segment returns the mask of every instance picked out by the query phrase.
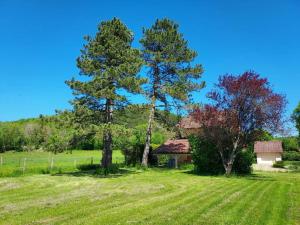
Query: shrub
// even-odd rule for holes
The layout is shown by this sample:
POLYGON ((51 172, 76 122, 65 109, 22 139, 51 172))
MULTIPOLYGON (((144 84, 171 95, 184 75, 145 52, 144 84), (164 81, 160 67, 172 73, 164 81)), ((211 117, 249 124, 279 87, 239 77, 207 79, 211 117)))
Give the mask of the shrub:
POLYGON ((284 168, 284 162, 282 161, 278 161, 274 163, 273 166, 275 168, 284 168))
POLYGON ((290 161, 300 161, 300 152, 296 151, 287 151, 289 152, 284 152, 283 155, 283 160, 290 161))
MULTIPOLYGON (((124 154, 125 158, 125 164, 129 166, 132 165, 132 166, 136 166, 136 164, 140 164, 142 160, 144 148, 145 145, 143 144, 138 144, 134 145, 124 149, 122 149, 122 153, 124 154)), ((157 165, 158 161, 157 157, 153 153, 153 149, 151 145, 150 147, 150 151, 148 157, 148 161, 149 165, 157 165)))
POLYGON ((222 164, 221 157, 220 157, 215 145, 203 139, 199 138, 195 136, 191 136, 189 139, 192 151, 192 155, 194 166, 195 172, 199 174, 201 173, 218 174, 224 173, 224 168, 222 164))
POLYGON ((252 172, 252 163, 253 163, 255 158, 253 152, 248 149, 245 149, 239 153, 236 157, 236 159, 233 165, 233 171, 240 174, 248 174, 252 172))
POLYGON ((124 154, 125 158, 125 164, 129 166, 130 165, 134 166, 139 163, 140 163, 142 158, 144 147, 144 145, 142 144, 135 144, 135 145, 125 148, 122 149, 122 153, 124 154))
POLYGON ((118 165, 117 164, 113 164, 111 165, 107 168, 99 167, 99 165, 95 172, 98 175, 102 175, 115 174, 120 173, 120 170, 118 165))
MULTIPOLYGON (((223 174, 225 171, 222 162, 221 158, 215 144, 212 143, 204 139, 195 136, 191 136, 189 139, 192 151, 192 155, 194 166, 195 172, 199 174, 203 173, 206 174, 223 174)), ((253 152, 248 149, 245 149, 238 154, 234 163, 232 171, 233 173, 242 174, 246 174, 251 173, 252 169, 252 165, 254 158, 253 152)))
POLYGON ((78 165, 77 168, 79 170, 84 171, 95 170, 99 168, 101 166, 98 164, 80 164, 82 165, 78 165))
POLYGON ((169 161, 169 157, 166 155, 157 155, 158 165, 161 166, 167 166, 167 165, 169 161))
POLYGON ((113 164, 108 167, 109 168, 104 168, 102 167, 98 164, 82 164, 77 166, 77 169, 83 172, 88 172, 93 174, 100 175, 116 174, 121 173, 121 171, 118 164, 113 164))
POLYGON ((284 151, 298 151, 299 147, 298 145, 298 141, 296 137, 286 137, 282 139, 283 147, 284 151))

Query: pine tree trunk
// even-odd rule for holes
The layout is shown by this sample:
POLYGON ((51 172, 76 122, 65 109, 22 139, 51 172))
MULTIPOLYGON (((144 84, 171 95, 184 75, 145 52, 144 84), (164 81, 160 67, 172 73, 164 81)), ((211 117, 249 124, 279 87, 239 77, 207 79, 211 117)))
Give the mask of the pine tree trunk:
MULTIPOLYGON (((110 127, 106 127, 103 134, 103 140, 104 148, 103 148, 101 164, 102 167, 107 169, 112 163, 112 136, 111 129, 110 127)), ((107 98, 106 105, 106 125, 110 125, 110 124, 112 121, 112 100, 108 99, 107 98)))
POLYGON ((150 149, 151 139, 152 129, 152 125, 154 118, 155 108, 155 104, 156 100, 154 96, 152 98, 151 109, 149 117, 147 130, 146 135, 146 141, 144 150, 143 155, 142 161, 142 165, 146 167, 148 166, 148 158, 150 149))

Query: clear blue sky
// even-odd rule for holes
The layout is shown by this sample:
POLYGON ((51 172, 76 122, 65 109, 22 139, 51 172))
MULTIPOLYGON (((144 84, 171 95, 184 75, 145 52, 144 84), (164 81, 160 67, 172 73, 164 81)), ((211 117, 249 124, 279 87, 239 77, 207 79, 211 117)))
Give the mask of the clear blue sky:
MULTIPOLYGON (((168 17, 179 23, 181 31, 191 47, 199 53, 196 62, 204 65, 205 71, 202 78, 208 83, 207 88, 195 97, 199 101, 205 101, 205 94, 217 80, 218 75, 229 73, 241 73, 247 70, 251 69, 268 78, 276 91, 285 94, 289 102, 287 113, 290 114, 300 100, 300 0, 274 0, 266 1, 262 0, 236 1, 225 0, 189 1, 141 1, 75 1, 68 0, 44 1, 26 1, 0 0, 0 26, 1 30, 0 41, 0 74, 1 78, 0 85, 0 121, 5 121, 38 116, 40 114, 52 115, 55 109, 61 109, 70 108, 68 101, 72 99, 71 91, 63 82, 78 74, 75 60, 78 56, 83 43, 83 36, 88 34, 93 35, 99 22, 110 19, 115 16, 120 18, 135 34, 134 46, 138 47, 143 27, 148 27, 158 18, 168 17)), ((141 101, 141 97, 133 100, 141 101)))

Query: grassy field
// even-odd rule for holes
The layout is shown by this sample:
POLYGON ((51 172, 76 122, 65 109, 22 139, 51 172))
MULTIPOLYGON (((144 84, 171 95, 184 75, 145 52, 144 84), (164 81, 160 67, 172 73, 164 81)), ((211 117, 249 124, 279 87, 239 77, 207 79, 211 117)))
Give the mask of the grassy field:
MULTIPOLYGON (((108 176, 98 175, 91 171, 78 170, 78 165, 97 164, 100 160, 100 151, 73 151, 73 155, 65 153, 54 155, 43 152, 21 153, 8 152, 0 155, 2 162, 0 170, 0 224, 106 224, 173 224, 259 224, 281 225, 286 224, 300 224, 300 173, 256 173, 250 176, 241 177, 205 176, 197 176, 190 173, 186 170, 150 169, 145 171, 132 168, 124 168, 119 173, 108 176), (23 169, 25 157, 26 159, 25 172, 23 169), (52 170, 51 163, 53 157, 52 170)), ((113 157, 115 162, 122 162, 124 159, 120 151, 114 151, 113 157)))
POLYGON ((50 174, 0 178, 0 224, 86 224, 165 224, 242 224, 257 225, 268 224, 273 225, 300 224, 300 173, 260 173, 245 177, 197 176, 182 170, 152 169, 141 171, 132 169, 126 171, 118 176, 114 176, 106 178, 93 176, 89 173, 68 173, 56 175, 50 174))
MULTIPOLYGON (((0 177, 27 175, 30 174, 56 173, 58 172, 62 173, 67 172, 76 171, 78 166, 84 164, 99 164, 101 157, 101 152, 96 150, 92 151, 82 150, 73 150, 72 154, 68 153, 60 153, 55 155, 49 152, 12 152, 0 153, 0 177)), ((114 163, 119 163, 124 161, 124 157, 120 151, 113 151, 113 157, 114 163)))

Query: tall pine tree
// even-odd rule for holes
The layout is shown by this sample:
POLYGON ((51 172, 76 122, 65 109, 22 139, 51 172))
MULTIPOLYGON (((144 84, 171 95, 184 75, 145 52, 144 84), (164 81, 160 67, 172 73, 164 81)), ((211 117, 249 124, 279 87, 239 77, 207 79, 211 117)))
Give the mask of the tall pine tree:
POLYGON ((88 78, 81 80, 76 80, 73 78, 66 82, 73 90, 73 94, 76 96, 73 102, 74 106, 74 110, 80 110, 81 113, 89 112, 89 115, 80 118, 86 119, 95 118, 91 121, 97 125, 104 124, 103 141, 103 150, 101 163, 102 167, 107 168, 112 164, 112 136, 113 110, 117 107, 121 106, 127 103, 126 92, 136 93, 141 91, 141 84, 146 81, 137 76, 143 63, 139 50, 132 48, 133 34, 119 19, 113 18, 112 20, 101 22, 95 37, 93 38, 89 36, 85 37, 86 43, 81 51, 81 55, 77 60, 77 65, 80 70, 80 74, 88 78))
POLYGON ((142 165, 148 166, 148 155, 150 150, 152 126, 154 118, 156 105, 157 101, 161 102, 165 105, 166 109, 170 108, 169 100, 174 100, 178 103, 187 103, 190 99, 190 92, 199 90, 203 88, 204 83, 198 81, 203 71, 202 66, 198 64, 193 66, 191 63, 197 55, 197 53, 189 48, 187 42, 178 30, 178 25, 169 19, 163 19, 161 20, 157 20, 153 26, 149 29, 144 29, 143 36, 141 40, 143 57, 148 68, 148 76, 150 84, 148 90, 148 95, 151 100, 151 106, 146 134, 146 140, 144 152, 143 154, 142 165))

